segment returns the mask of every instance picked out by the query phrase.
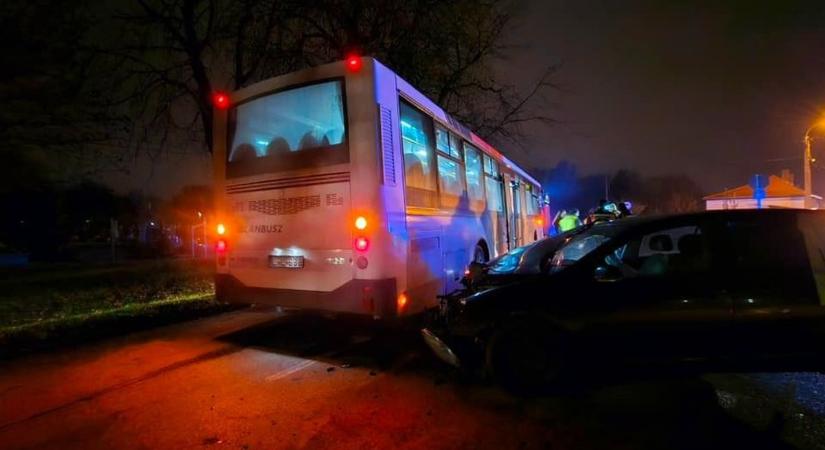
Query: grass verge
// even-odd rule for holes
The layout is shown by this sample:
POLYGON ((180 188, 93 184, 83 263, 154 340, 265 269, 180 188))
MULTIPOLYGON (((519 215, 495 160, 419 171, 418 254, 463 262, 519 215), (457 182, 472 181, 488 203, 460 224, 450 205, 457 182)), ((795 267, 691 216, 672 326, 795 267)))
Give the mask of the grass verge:
POLYGON ((214 301, 212 282, 212 265, 186 261, 149 261, 112 267, 29 272, 0 278, 0 358, 7 358, 36 350, 66 346, 101 338, 113 336, 217 313, 231 309, 214 301))
POLYGON ((0 328, 0 358, 8 358, 40 350, 65 347, 106 337, 110 337, 210 315, 230 310, 230 306, 215 302, 212 293, 177 297, 144 303, 132 304, 117 308, 45 320, 29 324, 0 328))

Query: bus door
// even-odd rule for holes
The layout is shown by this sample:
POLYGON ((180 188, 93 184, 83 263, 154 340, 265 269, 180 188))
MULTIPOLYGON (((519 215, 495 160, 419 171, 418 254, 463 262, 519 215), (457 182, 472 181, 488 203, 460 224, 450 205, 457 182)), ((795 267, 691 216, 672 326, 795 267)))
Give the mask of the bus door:
POLYGON ((511 221, 512 201, 509 195, 508 196, 509 191, 506 187, 510 181, 502 174, 500 178, 500 182, 499 186, 501 190, 503 223, 505 238, 503 241, 506 253, 513 248, 512 245, 513 240, 512 238, 511 221))
POLYGON ((510 181, 512 201, 512 210, 509 215, 508 226, 510 233, 510 240, 511 238, 510 248, 515 248, 522 245, 521 218, 522 211, 521 198, 519 190, 519 183, 517 179, 510 181))
POLYGON ((507 217, 508 217, 508 209, 504 184, 501 177, 487 175, 485 178, 487 197, 487 208, 486 212, 489 216, 489 233, 490 243, 494 252, 491 257, 497 256, 506 253, 509 248, 509 241, 507 217))
POLYGON ((509 213, 509 203, 507 199, 505 184, 503 176, 499 176, 494 182, 494 188, 498 190, 498 208, 495 212, 495 218, 496 226, 495 226, 497 254, 500 255, 506 253, 511 248, 509 238, 510 234, 508 221, 509 213))

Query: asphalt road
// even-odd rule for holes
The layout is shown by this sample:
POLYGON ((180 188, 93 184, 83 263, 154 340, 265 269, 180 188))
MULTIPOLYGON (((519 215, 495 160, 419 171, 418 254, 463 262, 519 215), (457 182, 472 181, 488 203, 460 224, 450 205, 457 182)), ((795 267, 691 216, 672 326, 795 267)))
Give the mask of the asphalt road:
MULTIPOLYGON (((335 321, 263 311, 240 311, 75 348, 0 363, 0 449, 150 449, 217 448, 237 449, 314 448, 361 449, 369 448, 458 449, 550 448, 555 449, 620 448, 790 448, 788 443, 815 448, 823 442, 818 434, 822 420, 812 409, 794 400, 780 381, 731 375, 685 378, 673 377, 609 383, 564 396, 517 399, 488 384, 462 377, 434 360, 415 334, 381 329, 370 324, 335 321), (811 420, 800 422, 782 415, 791 410, 811 420)), ((820 386, 819 377, 810 386, 820 386)))

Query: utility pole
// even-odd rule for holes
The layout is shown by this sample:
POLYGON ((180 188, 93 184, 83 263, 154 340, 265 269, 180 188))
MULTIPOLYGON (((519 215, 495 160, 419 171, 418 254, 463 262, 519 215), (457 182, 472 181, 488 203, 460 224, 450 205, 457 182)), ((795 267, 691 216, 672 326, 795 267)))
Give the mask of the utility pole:
POLYGON ((805 134, 804 141, 805 146, 803 164, 804 184, 804 189, 806 197, 806 203, 812 194, 812 177, 811 172, 812 152, 811 148, 812 144, 812 139, 808 133, 805 134))
POLYGON ((811 133, 817 128, 825 128, 825 117, 821 117, 818 121, 811 125, 806 131, 804 137, 803 173, 804 177, 804 189, 806 197, 805 199, 806 207, 811 198, 812 192, 812 187, 811 164, 815 161, 812 155, 812 140, 811 133))
POLYGON ((609 201, 610 200, 609 193, 609 175, 606 174, 604 180, 604 187, 605 197, 604 195, 605 200, 609 201))

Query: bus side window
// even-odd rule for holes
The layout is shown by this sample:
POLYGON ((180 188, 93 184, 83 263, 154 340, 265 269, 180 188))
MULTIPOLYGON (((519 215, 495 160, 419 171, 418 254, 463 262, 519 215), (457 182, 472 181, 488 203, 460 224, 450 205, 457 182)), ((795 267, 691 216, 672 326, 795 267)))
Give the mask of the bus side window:
POLYGON ((461 141, 459 137, 436 124, 435 126, 436 142, 437 149, 445 154, 450 156, 458 161, 462 161, 461 145, 461 141))
POLYGON ((430 117, 422 113, 402 100, 400 106, 400 120, 405 168, 405 174, 407 205, 414 206, 436 208, 438 204, 432 136, 432 121, 430 117))
POLYGON ((467 195, 464 180, 463 168, 461 164, 440 154, 437 155, 438 167, 439 187, 441 195, 441 207, 446 208, 455 209, 467 207, 466 200, 467 195))
POLYGON ((450 150, 449 154, 460 161, 464 158, 462 157, 461 144, 461 139, 453 133, 450 133, 449 142, 449 150, 450 150))
POLYGON ((525 204, 526 206, 526 214, 529 216, 533 216, 538 215, 540 210, 537 195, 533 194, 536 192, 536 188, 530 184, 526 184, 526 190, 525 194, 526 200, 525 204))
POLYGON ((503 211, 503 203, 501 190, 501 186, 499 181, 489 176, 488 175, 485 179, 487 195, 487 207, 490 211, 501 212, 503 211))
POLYGON ((485 207, 484 188, 482 181, 483 173, 481 153, 477 148, 465 142, 464 145, 464 152, 466 167, 467 190, 470 203, 470 208, 474 211, 483 211, 485 207))
POLYGON ((487 210, 499 212, 503 211, 503 203, 501 187, 499 177, 498 165, 496 161, 488 155, 484 153, 483 157, 484 161, 485 184, 487 196, 487 210))
POLYGON ((446 154, 449 154, 449 132, 442 127, 436 124, 435 126, 436 146, 438 150, 446 154))
POLYGON ((467 197, 464 168, 460 156, 460 152, 454 151, 451 144, 455 139, 455 135, 451 133, 436 123, 435 128, 438 169, 438 185, 440 193, 440 204, 441 208, 456 209, 467 208, 467 197))

